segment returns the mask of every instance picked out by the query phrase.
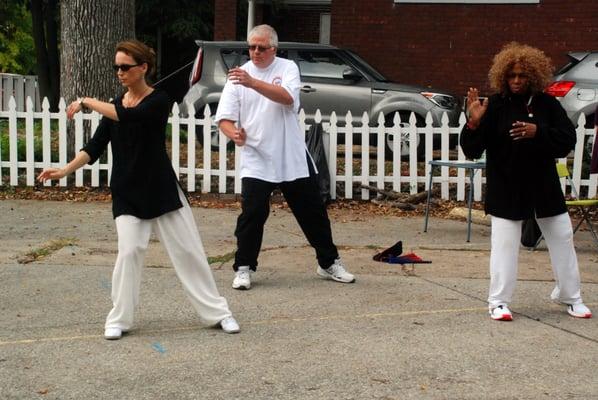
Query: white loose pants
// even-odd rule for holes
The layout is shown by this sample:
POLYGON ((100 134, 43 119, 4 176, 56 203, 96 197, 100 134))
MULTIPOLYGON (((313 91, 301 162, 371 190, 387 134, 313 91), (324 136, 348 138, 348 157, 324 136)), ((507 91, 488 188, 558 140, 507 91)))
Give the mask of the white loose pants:
POLYGON ((185 291, 200 319, 205 325, 214 325, 231 315, 226 299, 219 295, 189 204, 179 188, 179 195, 183 203, 183 207, 153 219, 142 219, 129 215, 121 215, 115 219, 118 236, 118 254, 112 278, 112 295, 113 307, 106 319, 105 327, 126 330, 132 328, 135 307, 138 305, 141 276, 145 256, 152 231, 154 230, 167 251, 185 291))
MULTIPOLYGON (((567 212, 553 217, 541 218, 536 219, 544 237, 548 248, 556 284, 551 296, 553 300, 568 304, 576 304, 582 302, 580 291, 580 278, 576 254, 573 242, 573 232, 571 222, 567 212)), ((488 302, 491 308, 501 305, 508 305, 511 301, 516 285, 521 234, 522 222, 491 216, 492 225, 490 265, 490 284, 488 302)))

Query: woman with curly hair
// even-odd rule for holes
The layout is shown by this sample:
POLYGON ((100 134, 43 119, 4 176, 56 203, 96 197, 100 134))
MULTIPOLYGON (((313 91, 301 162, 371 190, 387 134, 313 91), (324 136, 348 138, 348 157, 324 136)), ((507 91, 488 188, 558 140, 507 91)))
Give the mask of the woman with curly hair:
POLYGON ((522 220, 536 218, 548 246, 556 284, 551 296, 554 301, 565 304, 570 315, 581 318, 591 318, 591 311, 583 304, 580 292, 580 279, 576 254, 573 243, 573 231, 555 166, 555 158, 565 157, 575 146, 576 136, 574 127, 558 101, 543 92, 552 77, 552 62, 538 49, 514 42, 508 44, 495 56, 489 74, 490 85, 497 93, 481 102, 476 88, 469 88, 467 99, 468 121, 461 134, 460 142, 466 157, 479 158, 486 150, 486 185, 485 210, 491 217, 492 227, 490 264, 489 313, 493 320, 512 321, 512 314, 508 307, 515 289, 517 273, 522 220))

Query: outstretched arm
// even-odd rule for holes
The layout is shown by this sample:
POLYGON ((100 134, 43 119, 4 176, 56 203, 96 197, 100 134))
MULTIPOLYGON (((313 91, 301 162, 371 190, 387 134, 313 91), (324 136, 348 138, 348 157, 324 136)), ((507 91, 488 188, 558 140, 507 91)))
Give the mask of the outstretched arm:
POLYGON ((234 68, 229 71, 228 78, 234 84, 239 84, 254 90, 273 101, 285 105, 292 105, 294 101, 292 96, 281 86, 268 83, 252 77, 244 70, 240 68, 234 68))
POLYGON ((67 118, 72 119, 77 112, 81 111, 83 107, 85 107, 97 112, 110 119, 115 121, 119 120, 116 110, 115 105, 111 103, 101 101, 93 98, 87 97, 83 97, 69 104, 67 108, 67 118))
POLYGON ((61 168, 52 168, 44 169, 39 175, 37 179, 40 182, 45 182, 46 180, 59 179, 72 173, 90 161, 90 157, 86 151, 80 151, 72 161, 68 163, 65 167, 61 168))

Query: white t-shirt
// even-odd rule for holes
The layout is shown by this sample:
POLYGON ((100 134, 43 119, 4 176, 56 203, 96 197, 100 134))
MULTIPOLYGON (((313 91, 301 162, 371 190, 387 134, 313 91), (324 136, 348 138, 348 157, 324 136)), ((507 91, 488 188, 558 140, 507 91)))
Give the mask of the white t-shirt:
POLYGON ((285 105, 273 101, 254 90, 239 84, 234 84, 229 81, 225 84, 215 117, 217 122, 224 119, 237 122, 237 126, 244 128, 247 135, 246 144, 241 147, 240 176, 255 178, 270 182, 276 183, 308 177, 309 173, 306 157, 307 148, 305 143, 304 134, 301 130, 298 119, 300 83, 299 69, 293 61, 276 57, 270 66, 263 68, 258 68, 250 61, 241 66, 253 78, 281 86, 292 96, 294 102, 290 105, 285 105))

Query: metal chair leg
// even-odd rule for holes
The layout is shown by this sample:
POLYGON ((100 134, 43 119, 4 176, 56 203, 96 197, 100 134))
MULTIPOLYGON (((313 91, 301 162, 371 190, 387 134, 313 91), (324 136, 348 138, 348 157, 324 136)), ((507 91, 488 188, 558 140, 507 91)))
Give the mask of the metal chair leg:
POLYGON ((432 165, 430 168, 430 172, 428 190, 426 208, 425 217, 424 228, 423 232, 427 232, 429 213, 430 201, 432 189, 433 172, 434 168, 432 165))

